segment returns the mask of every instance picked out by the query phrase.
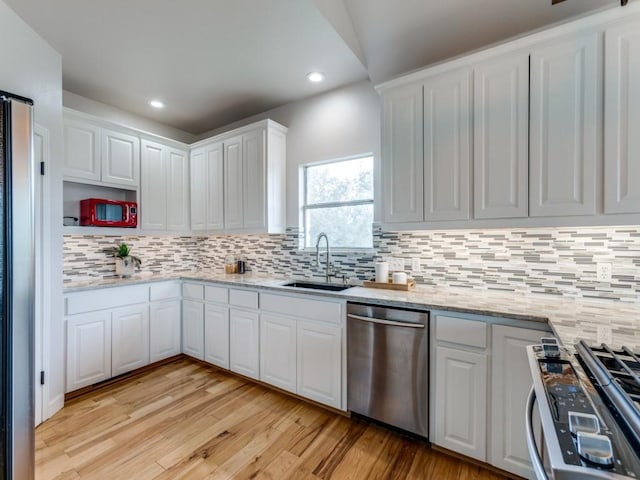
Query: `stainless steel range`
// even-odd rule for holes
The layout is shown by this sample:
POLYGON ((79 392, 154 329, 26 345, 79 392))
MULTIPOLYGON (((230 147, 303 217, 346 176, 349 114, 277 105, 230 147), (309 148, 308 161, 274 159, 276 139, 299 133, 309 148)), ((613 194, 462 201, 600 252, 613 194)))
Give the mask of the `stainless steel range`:
POLYGON ((527 346, 529 362, 533 378, 533 388, 528 402, 526 417, 529 449, 538 479, 589 479, 596 478, 619 479, 640 478, 640 357, 626 348, 615 351, 606 346, 590 347, 583 340, 575 345, 575 354, 544 338, 541 346, 527 346), (536 398, 544 437, 542 442, 536 442, 533 418, 536 398))

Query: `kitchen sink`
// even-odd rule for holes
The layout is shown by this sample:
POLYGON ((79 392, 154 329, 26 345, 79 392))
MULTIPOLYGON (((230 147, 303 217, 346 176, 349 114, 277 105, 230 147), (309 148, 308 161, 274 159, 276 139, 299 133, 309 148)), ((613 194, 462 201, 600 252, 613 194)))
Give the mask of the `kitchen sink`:
POLYGON ((334 284, 318 282, 292 281, 294 282, 284 283, 282 286, 289 287, 304 289, 308 289, 330 291, 342 291, 352 287, 352 285, 338 284, 334 284))

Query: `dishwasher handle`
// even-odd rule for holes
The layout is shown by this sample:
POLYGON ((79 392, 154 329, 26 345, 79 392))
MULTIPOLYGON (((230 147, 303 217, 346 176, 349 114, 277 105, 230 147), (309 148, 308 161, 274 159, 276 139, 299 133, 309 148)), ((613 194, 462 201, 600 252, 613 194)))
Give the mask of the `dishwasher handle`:
POLYGON ((377 324, 401 327, 422 329, 425 328, 425 325, 420 323, 415 323, 401 322, 371 317, 359 316, 361 315, 348 314, 347 316, 352 319, 377 324))

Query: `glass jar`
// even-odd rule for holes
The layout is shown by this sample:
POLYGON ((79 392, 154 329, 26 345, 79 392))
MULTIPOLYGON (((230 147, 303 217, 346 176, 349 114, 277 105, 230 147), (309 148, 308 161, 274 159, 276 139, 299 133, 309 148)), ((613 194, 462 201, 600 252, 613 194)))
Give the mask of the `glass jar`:
POLYGON ((237 264, 235 258, 235 256, 230 254, 225 257, 225 274, 231 274, 236 273, 237 269, 237 264))

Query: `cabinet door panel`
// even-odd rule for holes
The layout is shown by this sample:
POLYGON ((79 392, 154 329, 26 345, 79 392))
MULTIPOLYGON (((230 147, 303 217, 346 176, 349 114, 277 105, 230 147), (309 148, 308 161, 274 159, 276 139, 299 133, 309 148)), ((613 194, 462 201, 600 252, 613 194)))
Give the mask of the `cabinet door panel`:
POLYGON ((140 165, 139 139, 137 137, 119 132, 102 129, 102 136, 101 143, 102 153, 101 157, 102 163, 102 181, 104 182, 128 186, 138 186, 140 165))
POLYGON ((112 376, 116 376, 144 366, 149 363, 149 315, 148 304, 114 309, 112 313, 112 376))
POLYGON ((207 176, 207 207, 206 228, 209 230, 220 230, 224 229, 224 192, 223 145, 219 143, 206 148, 207 176))
POLYGON ((535 477, 531 464, 526 442, 526 433, 523 418, 524 408, 532 383, 525 346, 539 343, 544 332, 498 325, 493 325, 492 330, 492 386, 491 390, 492 400, 491 452, 492 452, 491 464, 498 467, 526 478, 535 477))
POLYGON ((65 177, 69 177, 80 178, 99 181, 101 177, 100 149, 101 131, 99 127, 86 123, 64 118, 64 141, 65 145, 64 172, 65 177))
POLYGON ((189 174, 188 155, 186 152, 172 148, 166 148, 166 167, 167 171, 166 194, 166 228, 170 231, 186 231, 189 227, 189 174))
POLYGON ((111 377, 111 315, 109 311, 103 311, 78 315, 67 319, 67 379, 66 392, 68 392, 103 381, 111 377))
POLYGON ((244 192, 243 203, 244 228, 249 229, 264 229, 266 226, 266 169, 265 134, 264 128, 243 135, 243 161, 244 181, 243 188, 244 192))
POLYGON ((150 351, 150 362, 155 362, 179 354, 181 350, 181 300, 174 300, 174 301, 151 303, 150 306, 149 337, 150 351))
POLYGON ((255 379, 259 379, 259 323, 257 311, 245 310, 241 310, 232 308, 230 311, 230 369, 235 372, 255 379))
POLYGON ((531 78, 530 167, 531 178, 530 199, 530 216, 590 215, 596 214, 596 176, 600 141, 600 60, 601 40, 598 32, 533 50, 531 57, 531 78))
POLYGON ((483 354, 437 346, 435 358, 436 363, 435 420, 435 443, 441 446, 482 461, 486 461, 487 407, 487 356, 483 354))
POLYGON ((193 231, 206 230, 206 221, 207 209, 206 211, 208 187, 207 189, 207 167, 205 149, 192 150, 190 157, 190 206, 191 228, 193 231))
POLYGON ((312 322, 298 321, 297 330, 298 339, 297 344, 297 370, 298 380, 297 385, 297 394, 336 408, 341 408, 341 329, 337 326, 318 324, 312 322))
POLYGON ((204 360, 204 307, 202 303, 187 300, 183 300, 182 311, 182 352, 185 354, 201 360, 204 360))
POLYGON ((143 140, 141 144, 141 209, 140 216, 142 229, 153 230, 162 230, 166 229, 166 216, 167 200, 165 186, 167 181, 165 164, 164 147, 156 143, 143 140))
POLYGON ((224 142, 224 172, 225 178, 224 187, 224 211, 225 225, 226 229, 242 229, 244 224, 243 211, 243 166, 242 137, 238 136, 224 142))
POLYGON ((205 307, 204 328, 205 342, 204 346, 205 350, 204 361, 210 363, 229 370, 229 308, 207 304, 205 307))
POLYGON ((489 61, 475 67, 474 80, 474 218, 489 218, 526 217, 528 213, 528 143, 529 121, 528 104, 529 58, 528 54, 520 54, 489 61))
POLYGON ((462 220, 470 218, 470 178, 471 144, 470 130, 471 126, 471 71, 464 70, 440 76, 424 83, 424 180, 425 220, 462 220))
POLYGON ((422 85, 411 85, 384 95, 383 155, 384 221, 389 223, 410 222, 423 222, 423 140, 422 85))
POLYGON ((295 393, 297 380, 296 371, 296 321, 289 318, 271 314, 260 314, 260 380, 291 392, 295 393))
POLYGON ((605 73, 605 174, 604 213, 640 213, 640 137, 640 91, 638 87, 640 83, 640 22, 634 22, 606 30, 605 73))

